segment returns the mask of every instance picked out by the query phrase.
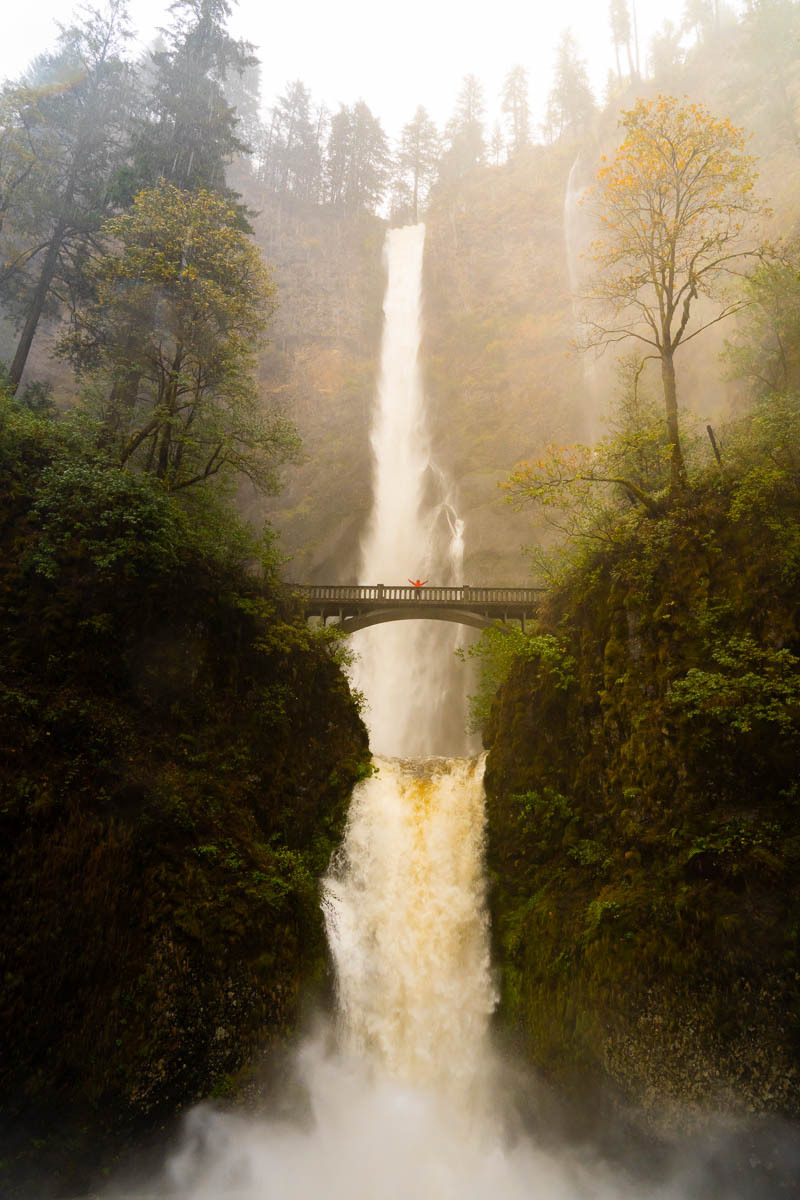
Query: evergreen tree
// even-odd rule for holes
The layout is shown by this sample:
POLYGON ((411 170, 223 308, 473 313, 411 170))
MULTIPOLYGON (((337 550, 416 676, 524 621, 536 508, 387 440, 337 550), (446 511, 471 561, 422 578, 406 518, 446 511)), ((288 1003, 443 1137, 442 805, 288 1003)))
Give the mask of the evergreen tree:
POLYGON ((7 121, 0 140, 2 211, 0 297, 19 328, 19 339, 9 372, 12 389, 18 387, 40 319, 63 303, 72 307, 86 292, 86 261, 98 244, 98 231, 113 202, 112 180, 122 161, 132 98, 130 69, 121 56, 128 33, 124 0, 112 0, 104 11, 88 9, 80 22, 62 29, 56 52, 41 57, 20 84, 6 88, 1 101, 7 121))
POLYGON ((507 116, 510 139, 510 154, 516 154, 530 145, 530 113, 528 97, 528 80, 527 73, 521 65, 515 65, 505 78, 501 94, 502 110, 507 116))
POLYGON ((661 29, 652 38, 650 48, 650 64, 652 76, 655 80, 668 81, 679 69, 683 62, 683 51, 681 45, 681 31, 668 19, 663 22, 661 29))
POLYGON ((796 149, 800 143, 800 132, 795 114, 794 94, 800 37, 800 5, 794 0, 749 0, 742 24, 747 36, 741 42, 742 70, 737 77, 737 88, 744 90, 750 99, 765 104, 772 124, 796 149))
POLYGON ((482 86, 474 75, 468 74, 464 78, 461 90, 457 99, 455 112, 446 126, 445 135, 448 148, 442 162, 442 173, 445 178, 456 179, 474 167, 485 162, 487 149, 484 123, 485 105, 482 86))
POLYGON ((371 112, 362 99, 351 107, 343 106, 331 119, 327 151, 326 174, 328 201, 353 216, 361 211, 375 212, 385 195, 390 179, 390 159, 387 141, 380 122, 371 112))
POLYGON ((249 149, 239 134, 239 117, 225 96, 226 79, 257 65, 249 44, 231 38, 225 26, 231 10, 227 0, 175 0, 170 10, 174 15, 173 25, 166 32, 166 47, 153 53, 153 84, 134 149, 134 168, 129 184, 129 194, 163 179, 181 189, 204 188, 226 194, 225 166, 236 155, 249 149))
POLYGON ((270 127, 270 144, 265 173, 266 181, 279 196, 292 195, 303 200, 317 200, 321 168, 321 150, 318 119, 312 115, 311 96, 306 86, 298 80, 288 86, 286 93, 277 100, 272 112, 270 127))
POLYGON ((586 130, 594 114, 596 106, 588 80, 585 60, 578 58, 577 46, 571 30, 567 29, 562 34, 557 51, 554 82, 548 98, 547 123, 551 138, 561 138, 566 135, 575 136, 586 130))
POLYGON ((424 203, 437 171, 440 154, 440 140, 435 125, 423 106, 419 106, 412 120, 403 128, 397 162, 397 173, 406 182, 408 190, 408 201, 413 220, 417 222, 420 203, 424 203))
POLYGON ((635 66, 632 51, 632 35, 631 20, 627 0, 611 0, 609 10, 610 25, 615 54, 618 79, 622 81, 622 74, 620 60, 620 47, 625 48, 628 65, 628 72, 631 79, 638 78, 638 72, 635 66))
POLYGON ((261 101, 260 64, 254 63, 240 72, 234 71, 227 74, 224 83, 224 92, 225 100, 235 112, 238 124, 237 133, 245 144, 250 155, 255 154, 263 141, 264 131, 260 113, 261 101))

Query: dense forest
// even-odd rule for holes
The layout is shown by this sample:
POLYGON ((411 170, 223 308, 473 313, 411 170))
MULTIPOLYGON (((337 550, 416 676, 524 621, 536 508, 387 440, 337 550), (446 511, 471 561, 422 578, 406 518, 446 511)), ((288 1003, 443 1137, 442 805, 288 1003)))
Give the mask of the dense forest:
POLYGON ((486 744, 490 900, 503 1038, 565 1095, 602 1094, 649 1138, 668 1139, 716 1106, 774 1127, 798 1119, 799 1004, 800 476, 800 6, 793 0, 750 0, 738 15, 719 0, 693 0, 643 48, 626 0, 609 4, 614 63, 603 98, 593 96, 575 36, 563 31, 545 113, 531 112, 525 66, 510 65, 491 131, 480 79, 467 74, 444 129, 417 105, 394 146, 364 100, 329 113, 297 79, 265 105, 254 47, 229 35, 227 0, 177 0, 153 49, 136 61, 123 0, 69 18, 56 44, 1 88, 0 105, 0 818, 3 832, 0 1012, 15 1036, 0 1066, 0 1189, 11 1195, 74 1195, 198 1098, 254 1098, 299 1024, 307 998, 331 989, 316 885, 341 837, 353 783, 372 771, 360 698, 347 685, 348 646, 334 629, 310 627, 290 581, 352 582, 372 497, 368 416, 377 378, 386 225, 426 221, 424 375, 437 458, 456 483, 466 528, 465 573, 473 584, 540 584, 547 590, 534 630, 490 632, 466 653, 481 666, 472 717, 486 744))

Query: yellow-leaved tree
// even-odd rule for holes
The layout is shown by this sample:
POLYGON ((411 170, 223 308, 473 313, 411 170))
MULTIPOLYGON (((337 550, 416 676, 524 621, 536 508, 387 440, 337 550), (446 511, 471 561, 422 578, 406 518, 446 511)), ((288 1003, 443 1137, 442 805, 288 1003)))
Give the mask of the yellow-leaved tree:
POLYGON ((640 100, 620 118, 626 137, 611 158, 603 158, 590 199, 602 233, 586 254, 596 267, 588 298, 586 349, 633 338, 648 346, 661 364, 667 438, 670 449, 670 482, 673 492, 685 485, 685 466, 681 445, 674 357, 679 347, 738 310, 745 301, 725 295, 723 286, 738 261, 753 251, 745 242, 747 224, 765 208, 755 193, 756 172, 753 157, 745 153, 746 134, 727 119, 713 117, 704 105, 663 95, 640 100), (698 316, 695 302, 701 295, 716 301, 715 310, 698 316))

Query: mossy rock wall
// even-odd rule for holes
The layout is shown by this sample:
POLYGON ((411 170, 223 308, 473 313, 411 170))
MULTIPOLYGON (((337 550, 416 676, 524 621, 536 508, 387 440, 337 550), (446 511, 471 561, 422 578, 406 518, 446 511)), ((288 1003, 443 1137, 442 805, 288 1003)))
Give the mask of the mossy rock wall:
POLYGON ((187 545, 158 558, 155 532, 135 525, 152 509, 130 502, 85 514, 72 507, 70 530, 54 545, 51 574, 34 568, 43 546, 42 513, 30 510, 30 483, 48 463, 28 446, 25 461, 0 501, 0 595, 3 671, 0 686, 0 878, 3 1052, 0 1085, 4 1169, 17 1179, 28 1163, 72 1194, 86 1184, 85 1175, 69 1176, 69 1156, 79 1165, 161 1124, 198 1098, 236 1092, 239 1073, 295 1033, 308 992, 328 985, 318 882, 340 837, 352 784, 367 768, 367 735, 340 668, 274 583, 257 583, 246 571, 224 568, 187 545), (119 509, 134 529, 126 556, 115 559, 109 551, 109 520, 119 509))
POLYGON ((560 661, 535 655, 517 664, 492 710, 487 771, 492 918, 502 983, 501 1024, 543 1072, 577 1095, 592 1081, 640 1109, 657 1132, 693 1125, 714 1111, 800 1115, 800 896, 797 886, 800 852, 797 553, 798 501, 785 495, 770 514, 733 512, 723 485, 692 496, 665 517, 642 523, 583 566, 549 603, 541 627, 560 641, 560 661))

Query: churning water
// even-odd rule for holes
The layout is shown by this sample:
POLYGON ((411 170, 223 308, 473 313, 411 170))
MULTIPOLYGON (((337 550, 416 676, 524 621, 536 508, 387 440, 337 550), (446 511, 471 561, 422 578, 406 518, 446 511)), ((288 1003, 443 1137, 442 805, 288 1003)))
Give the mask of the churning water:
MULTIPOLYGON (((443 741, 458 742, 441 711, 454 707, 452 667, 453 630, 421 620, 363 632, 356 684, 366 692, 373 743, 384 757, 376 759, 377 773, 357 786, 344 840, 324 882, 323 905, 337 981, 337 1016, 297 1049, 296 1083, 304 1098, 301 1120, 242 1117, 201 1106, 190 1115, 182 1148, 170 1161, 164 1193, 202 1200, 561 1200, 680 1195, 680 1190, 630 1187, 589 1158, 548 1152, 523 1133, 512 1137, 504 1117, 508 1076, 490 1049, 488 1027, 496 996, 490 963, 483 863, 484 812, 481 756, 451 757, 430 757, 443 741)), ((391 231, 387 237, 388 277, 382 371, 373 435, 375 459, 375 513, 363 550, 362 579, 390 584, 419 572, 445 584, 460 569, 464 535, 449 485, 432 462, 417 361, 424 226, 391 231)))

